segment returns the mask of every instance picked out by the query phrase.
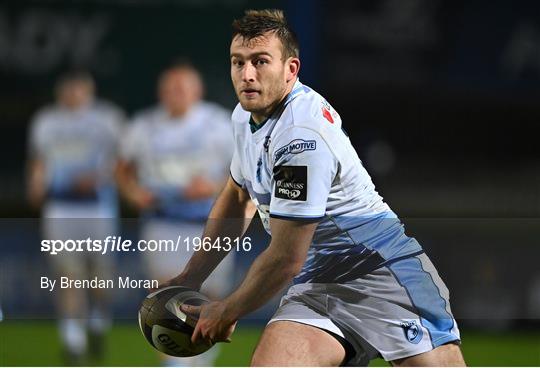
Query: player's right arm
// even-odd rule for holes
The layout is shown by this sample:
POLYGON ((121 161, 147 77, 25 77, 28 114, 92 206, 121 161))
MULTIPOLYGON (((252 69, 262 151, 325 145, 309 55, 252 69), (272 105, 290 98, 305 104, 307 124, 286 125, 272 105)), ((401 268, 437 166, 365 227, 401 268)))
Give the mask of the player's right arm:
POLYGON ((148 209, 155 201, 154 194, 140 184, 138 173, 138 165, 141 155, 141 147, 144 147, 144 143, 148 138, 148 133, 145 129, 145 121, 136 119, 125 127, 124 136, 120 143, 118 159, 115 166, 115 178, 120 193, 125 200, 139 210, 148 209))
POLYGON ((32 207, 36 208, 40 208, 44 200, 46 195, 45 174, 45 165, 43 160, 37 157, 32 157, 28 160, 27 169, 27 197, 29 202, 32 207))
MULTIPOLYGON (((212 243, 219 238, 227 237, 231 239, 236 239, 241 237, 249 225, 251 219, 255 212, 255 208, 246 190, 238 185, 230 176, 228 181, 216 200, 211 211, 204 230, 203 239, 209 237, 212 243)), ((182 272, 176 277, 159 286, 164 287, 172 285, 183 285, 198 290, 206 279, 219 264, 228 253, 222 249, 213 249, 209 251, 202 250, 195 252, 182 272)))

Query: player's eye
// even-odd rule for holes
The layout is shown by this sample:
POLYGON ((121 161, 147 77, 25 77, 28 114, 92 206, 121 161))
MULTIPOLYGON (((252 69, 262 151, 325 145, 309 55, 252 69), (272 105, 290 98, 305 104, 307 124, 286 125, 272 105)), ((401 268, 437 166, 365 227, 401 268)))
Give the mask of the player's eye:
POLYGON ((232 61, 232 65, 236 67, 242 67, 244 64, 244 62, 239 60, 233 59, 232 61))
POLYGON ((254 61, 254 65, 257 66, 262 66, 266 64, 268 64, 268 60, 264 59, 257 59, 254 61))

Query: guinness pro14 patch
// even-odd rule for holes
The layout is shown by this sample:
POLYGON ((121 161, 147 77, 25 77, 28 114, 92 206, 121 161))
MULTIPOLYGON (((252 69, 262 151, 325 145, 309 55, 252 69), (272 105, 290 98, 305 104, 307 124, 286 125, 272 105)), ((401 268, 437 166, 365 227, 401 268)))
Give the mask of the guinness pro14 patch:
POLYGON ((274 170, 275 189, 274 196, 278 198, 301 201, 306 201, 307 195, 307 166, 276 166, 274 170))

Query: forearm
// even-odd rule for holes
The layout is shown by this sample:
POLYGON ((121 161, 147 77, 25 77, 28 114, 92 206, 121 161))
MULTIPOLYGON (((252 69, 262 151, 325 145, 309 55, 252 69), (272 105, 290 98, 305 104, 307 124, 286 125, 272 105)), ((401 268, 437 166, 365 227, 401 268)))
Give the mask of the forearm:
POLYGON ((226 317, 232 321, 234 321, 255 310, 270 300, 274 295, 288 284, 301 270, 305 262, 310 245, 318 222, 300 222, 275 219, 270 219, 270 225, 272 232, 272 241, 268 247, 254 262, 240 287, 232 294, 224 300, 226 317))
MULTIPOLYGON (((218 197, 209 215, 203 234, 203 239, 208 238, 212 244, 225 238, 236 239, 241 237, 249 225, 250 221, 253 216, 255 209, 248 197, 240 198, 237 192, 228 190, 227 185, 232 185, 228 183, 223 191, 218 197)), ((194 253, 181 275, 183 278, 191 280, 194 284, 199 285, 207 278, 228 253, 222 249, 211 248, 209 251, 201 250, 194 253)))
POLYGON ((40 206, 45 196, 46 191, 45 184, 45 170, 43 162, 41 160, 33 159, 28 164, 28 173, 27 194, 30 204, 36 208, 40 206))
POLYGON ((277 253, 270 245, 253 263, 240 287, 232 294, 224 300, 229 318, 236 320, 257 309, 266 303, 277 293, 290 283, 292 279, 300 270, 301 264, 291 261, 290 257, 277 253))
POLYGON ((129 201, 133 203, 134 194, 144 189, 139 185, 136 175, 135 169, 133 165, 127 162, 121 161, 117 165, 115 171, 115 177, 120 194, 129 201))

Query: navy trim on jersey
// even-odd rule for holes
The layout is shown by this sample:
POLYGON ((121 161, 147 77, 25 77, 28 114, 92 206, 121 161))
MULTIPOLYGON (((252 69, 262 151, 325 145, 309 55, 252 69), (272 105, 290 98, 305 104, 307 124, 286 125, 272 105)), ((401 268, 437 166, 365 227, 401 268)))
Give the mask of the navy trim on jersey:
POLYGON ((92 191, 92 193, 85 194, 81 194, 74 191, 59 191, 49 190, 47 194, 46 193, 46 198, 50 200, 63 201, 77 203, 98 203, 98 194, 96 191, 92 191))
POLYGON ((425 253, 424 249, 411 254, 405 255, 395 258, 389 260, 383 263, 381 266, 386 266, 406 258, 415 257, 421 254, 425 253))
POLYGON ((320 216, 299 216, 281 215, 270 213, 269 217, 273 218, 290 220, 305 221, 315 221, 323 219, 325 217, 324 215, 320 216))
MULTIPOLYGON (((299 92, 303 91, 306 93, 310 91, 310 88, 303 86, 297 87, 290 92, 272 112, 264 121, 258 124, 254 121, 252 115, 250 115, 249 126, 250 124, 250 130, 252 134, 255 133, 263 127, 270 119, 272 117, 278 112, 280 112, 276 115, 281 115, 284 108, 299 92)), ((278 116, 276 119, 280 117, 278 116)))
POLYGON ((339 264, 339 267, 329 267, 314 274, 307 274, 302 277, 298 277, 293 280, 294 284, 307 282, 314 283, 338 283, 342 284, 357 279, 382 267, 384 259, 377 251, 372 251, 367 257, 363 251, 356 254, 351 254, 344 256, 338 254, 334 255, 327 255, 328 259, 333 261, 328 264, 339 264))
POLYGON ((234 183, 241 188, 243 188, 243 186, 236 181, 233 176, 231 172, 230 171, 230 176, 234 183))

